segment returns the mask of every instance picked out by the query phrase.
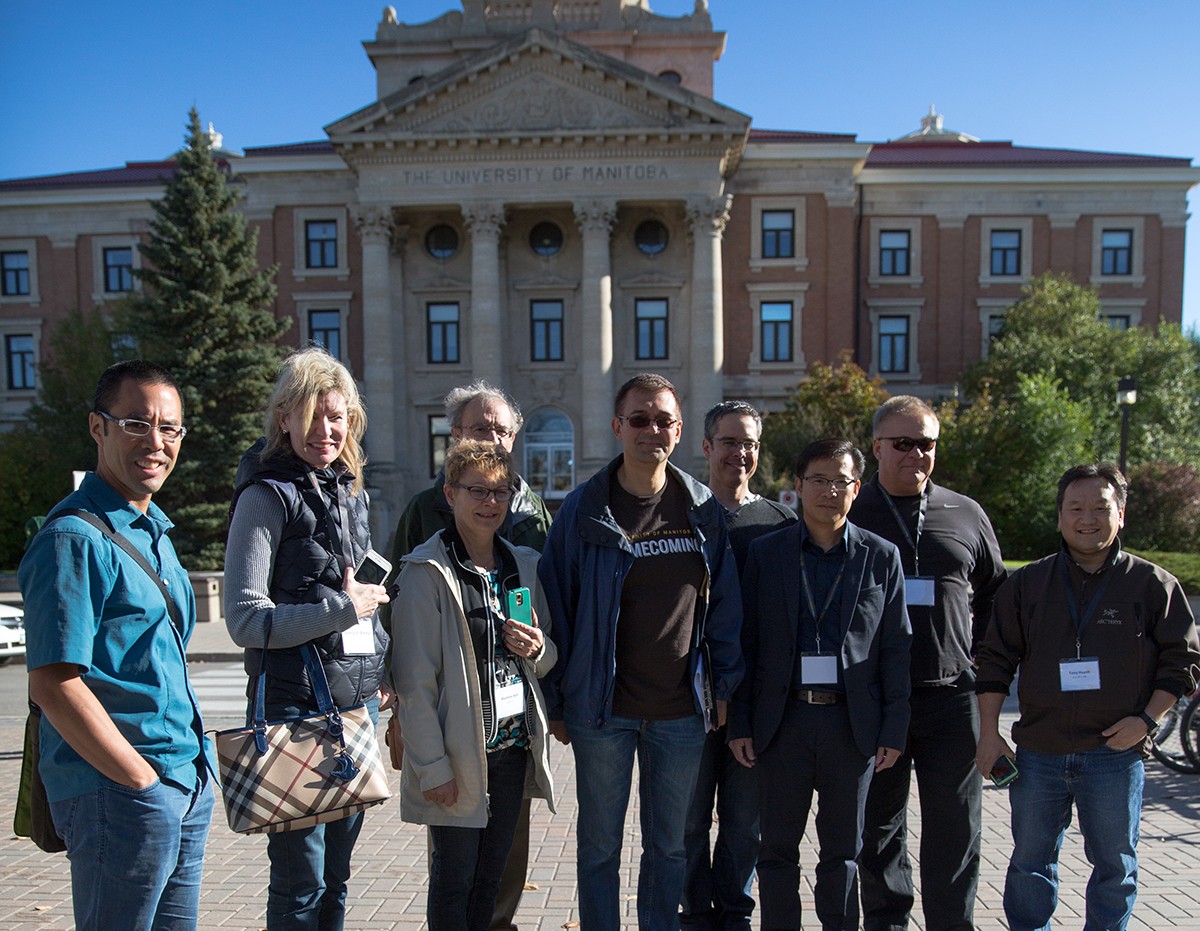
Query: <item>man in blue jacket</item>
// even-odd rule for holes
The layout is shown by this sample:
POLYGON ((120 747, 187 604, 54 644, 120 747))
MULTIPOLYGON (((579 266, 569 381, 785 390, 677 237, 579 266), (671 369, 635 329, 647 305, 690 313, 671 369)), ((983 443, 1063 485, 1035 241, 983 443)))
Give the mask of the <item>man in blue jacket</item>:
POLYGON ((638 926, 645 931, 676 929, 686 861, 684 828, 707 730, 720 725, 743 670, 739 641, 741 609, 735 561, 730 550, 720 504, 705 486, 667 461, 681 438, 680 402, 675 387, 662 375, 641 374, 624 383, 616 398, 612 429, 624 452, 567 497, 554 522, 539 570, 554 623, 551 634, 559 651, 559 664, 542 682, 554 736, 574 747, 579 815, 577 828, 580 919, 587 931, 616 931, 621 925, 618 894, 622 839, 635 753, 638 759, 643 839, 638 888, 638 926))

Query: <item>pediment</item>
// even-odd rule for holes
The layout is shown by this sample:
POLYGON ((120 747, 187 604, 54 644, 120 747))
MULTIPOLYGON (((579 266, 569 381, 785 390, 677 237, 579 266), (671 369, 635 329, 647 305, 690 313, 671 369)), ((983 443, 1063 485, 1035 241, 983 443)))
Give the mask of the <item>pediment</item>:
POLYGON ((701 137, 742 141, 748 129, 749 117, 613 58, 549 32, 534 28, 468 58, 325 128, 339 147, 454 144, 490 139, 549 139, 561 142, 563 137, 648 138, 701 137))
POLYGON ((470 281, 442 273, 422 280, 412 286, 413 293, 440 292, 461 292, 470 290, 470 281))
POLYGON ((578 287, 578 280, 568 278, 550 273, 544 273, 539 275, 514 281, 513 286, 515 290, 522 291, 575 291, 578 287))
POLYGON ((675 289, 680 288, 686 283, 683 279, 655 271, 651 271, 623 279, 618 283, 622 289, 631 290, 646 288, 670 288, 675 289))

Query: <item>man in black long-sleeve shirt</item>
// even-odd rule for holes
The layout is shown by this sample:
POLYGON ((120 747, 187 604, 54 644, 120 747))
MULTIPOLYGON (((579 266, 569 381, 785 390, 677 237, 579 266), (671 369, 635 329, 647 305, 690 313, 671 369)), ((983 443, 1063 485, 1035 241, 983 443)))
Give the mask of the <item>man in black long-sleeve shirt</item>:
POLYGON ((974 700, 973 652, 990 619, 992 597, 1006 575, 991 522, 976 501, 932 483, 939 424, 933 409, 917 397, 896 396, 884 403, 874 415, 873 448, 880 472, 864 485, 849 517, 853 523, 898 545, 906 577, 906 599, 913 630, 911 657, 912 713, 907 748, 897 765, 875 776, 868 797, 860 870, 865 931, 892 931, 907 928, 914 900, 911 864, 907 852, 907 806, 912 770, 915 766, 922 814, 921 861, 922 905, 928 931, 961 931, 972 928, 980 861, 981 780, 973 762, 979 731, 978 711, 974 700))

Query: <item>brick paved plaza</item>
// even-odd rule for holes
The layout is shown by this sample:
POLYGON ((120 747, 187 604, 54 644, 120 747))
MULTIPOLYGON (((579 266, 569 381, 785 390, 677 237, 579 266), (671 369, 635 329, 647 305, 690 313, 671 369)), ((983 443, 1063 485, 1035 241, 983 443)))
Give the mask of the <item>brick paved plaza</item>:
MULTIPOLYGON (((1149 763, 1141 848, 1141 890, 1131 929, 1200 928, 1200 777, 1175 774, 1154 763, 1149 763)), ((356 850, 356 875, 352 882, 348 929, 423 929, 425 831, 400 822, 397 800, 367 813, 363 834, 356 850)), ((66 857, 44 854, 10 831, 20 757, 22 719, 12 712, 0 717, 0 783, 9 788, 0 795, 0 822, 6 828, 0 842, 0 929, 70 929, 72 925, 66 857)), ((551 931, 576 919, 575 905, 573 760, 569 751, 560 748, 554 755, 554 773, 560 796, 559 813, 552 817, 541 803, 536 803, 532 831, 530 884, 517 918, 522 931, 551 931)), ((238 837, 227 829, 220 810, 209 841, 200 928, 256 929, 263 928, 267 869, 264 837, 238 837)), ((1003 879, 1009 847, 1007 792, 988 788, 984 795, 984 865, 977 912, 978 925, 983 930, 1005 928, 1001 906, 1003 879)), ((1063 897, 1057 913, 1058 928, 1081 928, 1086 866, 1078 833, 1068 833, 1063 858, 1063 897)), ((636 928, 634 901, 638 844, 636 807, 627 821, 622 893, 627 928, 636 928)), ((806 848, 801 854, 809 884, 816 853, 806 848)), ((811 885, 804 888, 806 913, 811 914, 811 885)), ((924 928, 918 916, 913 928, 924 928)))

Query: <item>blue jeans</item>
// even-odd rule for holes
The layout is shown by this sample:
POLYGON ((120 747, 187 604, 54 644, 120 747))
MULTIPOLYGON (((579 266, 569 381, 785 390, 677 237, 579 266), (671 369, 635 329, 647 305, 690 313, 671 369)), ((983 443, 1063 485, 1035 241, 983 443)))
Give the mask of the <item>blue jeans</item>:
POLYGON ((427 914, 429 931, 488 931, 520 814, 529 757, 529 750, 514 747, 487 754, 488 824, 483 828, 433 825, 429 828, 432 844, 427 914))
POLYGON ((214 797, 211 780, 201 775, 190 790, 159 781, 140 791, 110 781, 94 792, 51 804, 55 825, 66 843, 71 869, 74 914, 78 931, 107 931, 116 927, 132 931, 182 931, 197 927, 204 850, 212 816, 214 797))
POLYGON ((705 738, 703 719, 698 715, 669 720, 642 720, 613 716, 603 728, 589 727, 568 711, 563 717, 576 761, 579 911, 582 927, 588 931, 617 931, 622 925, 619 914, 619 876, 625 816, 628 806, 635 752, 638 759, 642 842, 638 887, 637 913, 640 931, 675 931, 679 926, 678 909, 683 886, 686 861, 684 831, 705 738))
MULTIPOLYGON (((363 812, 346 818, 308 828, 269 834, 267 848, 270 865, 266 918, 269 931, 343 931, 347 886, 351 873, 351 855, 362 827, 363 812)), ((269 721, 311 714, 315 709, 286 706, 267 706, 269 721)), ((373 724, 378 722, 378 699, 366 702, 373 724)))
POLYGON ((1090 751, 1063 755, 1044 754, 1018 748, 1016 759, 1019 776, 1010 788, 1014 847, 1007 872, 1004 899, 1005 913, 1012 931, 1047 930, 1058 899, 1058 858, 1065 832, 1071 821, 1072 802, 1077 807, 1085 854, 1093 869, 1087 886, 1084 931, 1122 931, 1130 920, 1137 891, 1137 847, 1144 780, 1144 763, 1138 748, 1122 751, 1101 747, 1090 751))
POLYGON ((682 899, 681 926, 709 931, 748 931, 755 903, 751 891, 759 847, 758 783, 754 771, 737 763, 726 744, 726 729, 722 728, 707 735, 695 790, 688 815, 685 837, 687 862, 685 884, 682 899), (709 848, 715 799, 717 816, 717 838, 709 848))

